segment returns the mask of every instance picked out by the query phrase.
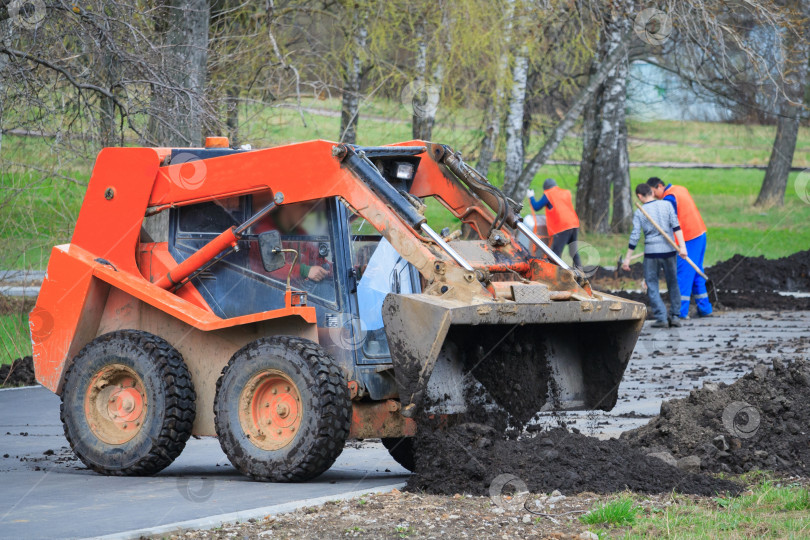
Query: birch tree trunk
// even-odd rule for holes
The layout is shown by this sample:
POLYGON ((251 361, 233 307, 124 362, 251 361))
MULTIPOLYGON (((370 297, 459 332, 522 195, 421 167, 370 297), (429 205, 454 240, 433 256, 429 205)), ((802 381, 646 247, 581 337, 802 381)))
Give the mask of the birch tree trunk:
MULTIPOLYGON (((505 96, 503 82, 508 72, 509 57, 505 50, 499 60, 495 92, 490 99, 486 110, 484 134, 481 144, 477 166, 477 170, 486 176, 491 162, 494 156, 501 130, 503 104, 505 96)), ((507 48, 511 40, 512 20, 514 8, 514 0, 507 0, 504 27, 504 34, 507 48)))
POLYGON ((564 138, 567 133, 573 126, 585 107, 607 76, 626 55, 626 47, 622 46, 612 52, 607 59, 599 64, 595 71, 591 70, 587 85, 581 89, 564 115, 556 125, 540 150, 525 166, 516 183, 508 189, 504 186, 504 192, 511 198, 515 200, 522 199, 526 190, 539 169, 551 156, 564 138))
MULTIPOLYGON (((594 94, 588 106, 583 125, 583 150, 577 189, 577 212, 580 218, 582 228, 591 232, 606 233, 610 231, 610 191, 612 186, 615 202, 614 208, 620 214, 614 217, 613 223, 622 231, 627 227, 630 205, 629 172, 626 143, 625 110, 628 68, 628 62, 626 54, 610 72, 594 94)), ((592 74, 597 71, 600 62, 621 46, 628 18, 614 15, 607 21, 600 43, 599 51, 591 69, 592 74)))
POLYGON ((368 34, 365 21, 360 14, 355 11, 355 25, 353 29, 351 38, 352 42, 349 57, 344 70, 340 132, 339 141, 356 145, 359 110, 363 73, 363 68, 361 55, 366 46, 368 34))
POLYGON ((512 74, 512 86, 506 123, 506 148, 504 178, 504 188, 508 193, 516 183, 524 164, 523 124, 528 72, 528 64, 527 49, 524 45, 515 59, 512 74))
POLYGON ((432 137, 432 130, 435 124, 438 101, 443 86, 445 67, 445 59, 452 46, 450 28, 451 23, 448 6, 441 5, 442 13, 441 26, 438 30, 438 34, 444 33, 444 39, 441 40, 442 48, 435 62, 432 76, 428 76, 429 64, 427 55, 428 47, 428 35, 425 18, 421 16, 417 26, 417 34, 418 44, 416 66, 418 77, 414 85, 415 92, 412 100, 420 105, 414 108, 414 113, 412 117, 412 134, 415 139, 429 141, 432 137))
MULTIPOLYGON (((412 101, 421 105, 424 105, 428 98, 425 94, 426 91, 428 63, 427 53, 428 49, 428 36, 426 19, 424 13, 420 15, 416 25, 417 50, 415 62, 415 69, 417 77, 413 84, 413 92, 412 101)), ((432 123, 425 118, 425 107, 413 106, 412 123, 412 135, 414 139, 421 140, 430 140, 432 128, 432 123)))
POLYGON ((777 129, 771 155, 760 192, 755 202, 755 206, 782 206, 795 150, 801 116, 804 109, 803 103, 807 84, 810 49, 810 21, 810 1, 806 0, 802 2, 792 2, 793 7, 803 10, 805 18, 802 28, 795 30, 799 35, 791 31, 787 31, 784 65, 784 86, 779 95, 779 116, 777 120, 777 129))

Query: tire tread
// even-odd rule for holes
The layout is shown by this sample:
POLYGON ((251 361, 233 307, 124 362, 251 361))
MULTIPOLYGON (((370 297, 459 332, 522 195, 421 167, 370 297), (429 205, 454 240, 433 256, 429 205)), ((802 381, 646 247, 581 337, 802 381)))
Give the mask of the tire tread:
POLYGON ((169 465, 180 455, 190 436, 196 412, 195 404, 196 396, 189 372, 179 352, 167 342, 158 336, 139 330, 121 330, 108 333, 100 336, 83 347, 77 355, 66 373, 60 415, 64 428, 65 435, 72 449, 87 467, 101 474, 116 476, 147 476, 155 474, 169 465), (123 469, 108 469, 86 460, 76 450, 73 436, 68 428, 67 417, 69 410, 65 403, 77 389, 72 388, 70 382, 79 359, 84 355, 88 354, 91 348, 99 343, 108 342, 117 339, 129 341, 131 345, 145 351, 155 362, 155 366, 166 384, 166 407, 163 426, 158 437, 154 439, 150 452, 133 465, 123 469))

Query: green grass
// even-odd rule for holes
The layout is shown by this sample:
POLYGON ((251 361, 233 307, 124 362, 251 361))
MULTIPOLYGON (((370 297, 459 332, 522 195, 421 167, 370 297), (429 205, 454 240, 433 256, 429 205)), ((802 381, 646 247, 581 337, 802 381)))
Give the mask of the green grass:
POLYGON ((780 486, 770 481, 766 481, 753 488, 753 493, 734 498, 716 498, 713 503, 696 503, 684 497, 674 497, 671 505, 662 509, 642 511, 630 527, 610 530, 605 534, 613 538, 759 538, 765 537, 780 538, 807 538, 810 534, 810 494, 806 488, 798 486, 780 486))
MULTIPOLYGON (((748 169, 677 169, 631 168, 632 187, 652 176, 658 176, 666 181, 686 186, 694 197, 708 228, 708 240, 705 261, 707 265, 727 259, 736 254, 777 258, 810 248, 810 229, 806 225, 810 220, 810 204, 805 203, 795 192, 794 183, 798 173, 791 173, 785 200, 785 206, 763 209, 753 207, 762 179, 762 172, 748 169)), ((603 235, 584 232, 580 236, 580 241, 592 246, 593 250, 583 248, 589 256, 583 261, 586 265, 597 264, 612 266, 627 247, 628 234, 613 234, 603 235)), ((575 192, 579 167, 555 165, 541 168, 531 186, 539 193, 542 189, 542 181, 547 177, 554 177, 560 186, 575 192)), ((445 226, 453 227, 452 218, 438 203, 428 204, 426 216, 434 229, 439 230, 445 226)), ((502 185, 502 169, 496 165, 491 172, 490 179, 495 185, 502 185)), ((564 258, 570 260, 567 250, 564 258)), ((643 249, 639 245, 637 253, 643 249)))
MULTIPOLYGON (((70 153, 50 139, 5 136, 0 157, 0 268, 45 269, 52 245, 69 242, 91 169, 93 153, 83 146, 70 153)), ((810 207, 797 196, 792 185, 798 173, 792 173, 784 207, 761 210, 751 206, 762 183, 763 171, 747 169, 680 169, 630 168, 633 185, 653 175, 689 187, 709 227, 706 264, 724 260, 738 253, 749 256, 781 257, 810 247, 810 207)), ((726 163, 765 163, 769 154, 775 127, 667 121, 647 122, 629 121, 631 159, 637 161, 708 161, 726 163)), ((306 127, 295 109, 251 106, 242 109, 241 142, 251 142, 256 148, 318 138, 337 139, 339 128, 339 99, 304 99, 306 127)), ((373 145, 411 138, 410 111, 397 101, 369 100, 361 108, 358 143, 373 145)), ((481 138, 479 111, 446 111, 439 109, 434 138, 468 153, 475 151, 481 138)), ((579 240, 593 247, 586 264, 613 265, 628 243, 626 234, 596 235, 584 231, 579 240)), ((578 166, 558 165, 542 167, 532 185, 539 192, 544 178, 555 177, 563 188, 575 190, 578 166)), ((454 227, 452 216, 436 203, 428 202, 427 217, 433 228, 454 227)), ((563 160, 580 160, 581 140, 575 136, 567 138, 552 157, 563 160)), ((794 165, 810 165, 810 129, 802 127, 794 165)), ((496 185, 502 185, 502 164, 492 165, 489 178, 496 185)), ((543 143, 543 134, 534 133, 527 152, 530 156, 543 143)))
POLYGON ((587 524, 594 525, 610 525, 614 526, 631 525, 636 522, 636 517, 641 510, 630 496, 622 496, 620 498, 598 505, 587 513, 580 517, 581 521, 587 524))
POLYGON ((7 364, 20 357, 31 355, 31 343, 28 325, 28 314, 24 312, 4 315, 0 315, 0 365, 7 364))

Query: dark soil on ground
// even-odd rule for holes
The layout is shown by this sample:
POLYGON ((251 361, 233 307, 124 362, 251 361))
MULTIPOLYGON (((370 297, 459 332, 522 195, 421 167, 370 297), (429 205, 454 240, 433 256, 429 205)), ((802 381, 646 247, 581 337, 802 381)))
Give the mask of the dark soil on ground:
POLYGON ((33 361, 31 356, 15 359, 11 364, 0 366, 0 386, 7 386, 11 387, 18 386, 27 386, 36 384, 33 361))
MULTIPOLYGON (((804 250, 779 259, 767 259, 761 256, 755 257, 747 257, 737 254, 725 261, 719 262, 705 269, 706 273, 719 291, 775 291, 810 292, 810 250, 804 250)), ((596 285, 597 289, 618 289, 617 284, 628 280, 639 281, 644 279, 642 262, 637 262, 630 266, 630 272, 626 272, 619 267, 612 269, 598 267, 596 271, 590 278, 591 283, 596 285)))
MULTIPOLYGON (((709 285, 710 301, 722 309, 810 310, 810 298, 800 298, 778 294, 774 291, 791 292, 810 292, 810 250, 805 250, 783 258, 771 260, 761 257, 745 257, 738 254, 727 260, 706 268, 706 273, 712 280, 709 285), (717 287, 717 298, 711 286, 717 287)), ((620 290, 628 281, 641 282, 643 278, 643 266, 641 262, 631 265, 631 272, 625 272, 620 267, 612 270, 600 267, 590 279, 595 289, 607 291, 614 295, 649 304, 646 293, 628 292, 620 290)))
MULTIPOLYGON (((714 294, 710 294, 710 300, 715 307, 721 309, 754 309, 780 311, 810 310, 810 298, 787 296, 772 292, 739 292, 719 291, 717 297, 718 303, 715 299, 714 294)), ((609 291, 610 294, 649 305, 647 293, 631 291, 609 291)), ((668 307, 668 293, 662 293, 662 298, 668 307)), ((648 309, 648 318, 652 318, 652 312, 648 309)))
POLYGON ((810 291, 810 250, 805 250, 780 259, 768 260, 761 256, 757 257, 744 257, 738 254, 727 260, 716 264, 706 269, 707 274, 717 286, 718 290, 761 291, 810 291))
POLYGON ((732 384, 706 385, 701 389, 695 390, 686 398, 663 402, 660 415, 643 427, 623 433, 620 439, 645 452, 669 452, 676 458, 696 455, 701 461, 701 467, 711 471, 740 473, 755 469, 767 469, 807 477, 810 464, 810 363, 802 359, 786 365, 776 361, 770 370, 763 364, 732 384))
POLYGON ((24 313, 29 313, 33 308, 35 301, 29 298, 25 299, 10 297, 4 295, 0 295, 0 315, 8 315, 24 313))
POLYGON ((443 430, 420 429, 416 442, 417 467, 407 484, 407 490, 450 495, 457 493, 487 495, 494 479, 502 474, 513 474, 523 481, 530 493, 558 491, 566 495, 584 492, 611 493, 627 489, 647 493, 660 493, 674 490, 681 493, 708 495, 725 492, 738 493, 741 488, 735 483, 696 473, 687 473, 656 458, 647 456, 620 439, 601 440, 561 428, 538 433, 533 437, 508 441, 492 428, 481 424, 466 423, 443 430))

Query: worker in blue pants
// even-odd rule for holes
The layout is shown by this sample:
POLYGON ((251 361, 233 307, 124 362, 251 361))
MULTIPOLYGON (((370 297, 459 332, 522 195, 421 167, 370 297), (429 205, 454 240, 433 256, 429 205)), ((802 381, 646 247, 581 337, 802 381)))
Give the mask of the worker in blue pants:
MULTIPOLYGON (((666 186, 660 178, 652 177, 646 183, 652 188, 656 198, 669 201, 673 205, 684 235, 687 252, 690 259, 703 271, 707 240, 707 229, 698 209, 686 187, 670 184, 666 186)), ((694 298, 697 308, 698 316, 705 317, 712 315, 713 309, 708 297, 705 280, 683 259, 679 258, 677 264, 678 281, 681 297, 681 304, 680 317, 684 319, 688 317, 690 302, 694 298)))

